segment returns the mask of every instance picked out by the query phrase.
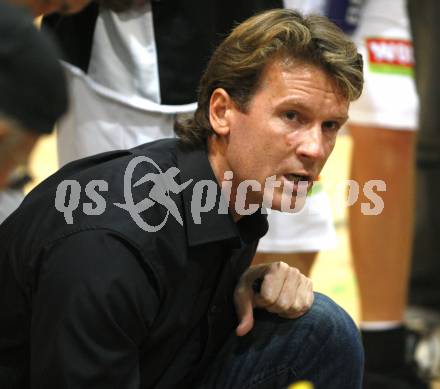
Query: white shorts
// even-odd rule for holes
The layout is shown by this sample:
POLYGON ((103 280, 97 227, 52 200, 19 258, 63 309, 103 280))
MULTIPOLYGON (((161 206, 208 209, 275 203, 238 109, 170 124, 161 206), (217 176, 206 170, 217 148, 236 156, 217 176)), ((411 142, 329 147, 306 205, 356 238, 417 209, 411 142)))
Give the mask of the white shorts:
POLYGON ((337 241, 329 199, 325 192, 321 190, 307 198, 306 203, 302 210, 297 213, 285 213, 273 211, 268 215, 269 227, 268 233, 259 241, 258 252, 286 253, 303 252, 312 252, 335 248, 337 241))
POLYGON ((350 105, 350 123, 361 125, 387 128, 395 130, 417 130, 418 100, 413 77, 413 56, 409 25, 404 0, 368 0, 364 7, 360 24, 353 38, 364 60, 364 72, 365 82, 362 96, 350 105))

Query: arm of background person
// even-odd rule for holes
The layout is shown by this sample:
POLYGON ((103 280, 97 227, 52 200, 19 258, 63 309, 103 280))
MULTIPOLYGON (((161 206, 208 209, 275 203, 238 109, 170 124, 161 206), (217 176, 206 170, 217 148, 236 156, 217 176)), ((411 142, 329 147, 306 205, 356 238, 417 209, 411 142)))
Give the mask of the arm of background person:
POLYGON ((27 165, 30 154, 38 139, 40 134, 34 132, 22 130, 15 126, 9 124, 5 121, 0 120, 0 190, 6 188, 10 183, 11 176, 14 170, 19 166, 27 165))
POLYGON ((101 231, 87 231, 77 233, 63 240, 51 249, 40 269, 37 286, 33 296, 31 336, 31 385, 32 389, 63 388, 83 388, 104 389, 113 388, 136 389, 140 388, 139 346, 146 338, 157 311, 159 303, 152 275, 147 273, 140 263, 134 250, 116 237, 101 231))

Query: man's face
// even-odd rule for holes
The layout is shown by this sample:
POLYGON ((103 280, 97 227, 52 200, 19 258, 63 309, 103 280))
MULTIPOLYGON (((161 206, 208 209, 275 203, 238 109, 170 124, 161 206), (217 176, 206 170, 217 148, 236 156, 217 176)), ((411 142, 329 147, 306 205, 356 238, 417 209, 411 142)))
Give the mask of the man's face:
MULTIPOLYGON (((251 100, 246 113, 241 112, 234 104, 228 115, 228 134, 223 138, 227 145, 225 149, 225 170, 233 170, 235 187, 244 180, 257 180, 263 189, 267 178, 275 175, 280 187, 274 189, 271 209, 281 210, 281 203, 283 188, 294 195, 287 198, 290 208, 295 207, 295 199, 298 189, 298 181, 308 180, 309 189, 317 177, 334 147, 338 130, 347 119, 349 101, 340 95, 333 82, 325 72, 315 66, 298 63, 288 65, 278 61, 273 61, 264 70, 259 88, 251 100)), ((263 192, 248 192, 248 203, 261 204, 263 192)))

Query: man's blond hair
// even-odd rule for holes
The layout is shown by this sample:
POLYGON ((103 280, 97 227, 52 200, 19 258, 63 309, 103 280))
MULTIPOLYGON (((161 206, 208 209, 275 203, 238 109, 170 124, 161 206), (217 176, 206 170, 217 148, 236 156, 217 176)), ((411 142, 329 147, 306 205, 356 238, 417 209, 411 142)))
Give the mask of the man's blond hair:
POLYGON ((274 9, 257 14, 235 27, 231 33, 217 48, 213 54, 201 79, 198 90, 198 107, 193 117, 176 124, 176 133, 185 143, 193 145, 204 145, 207 137, 213 134, 209 119, 209 107, 211 94, 218 87, 226 90, 240 110, 246 112, 249 103, 259 86, 261 74, 268 63, 276 58, 296 65, 311 64, 320 68, 334 81, 342 96, 352 101, 360 96, 363 84, 362 59, 353 42, 334 24, 324 17, 313 15, 304 17, 296 11, 287 9, 274 9))

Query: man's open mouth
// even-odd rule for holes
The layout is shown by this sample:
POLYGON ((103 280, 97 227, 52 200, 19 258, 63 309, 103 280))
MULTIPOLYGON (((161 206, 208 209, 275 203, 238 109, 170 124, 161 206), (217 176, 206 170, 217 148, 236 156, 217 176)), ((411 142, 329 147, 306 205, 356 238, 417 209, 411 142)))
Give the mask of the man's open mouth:
POLYGON ((291 174, 286 174, 283 176, 287 179, 286 180, 291 182, 297 184, 300 182, 305 182, 309 183, 311 179, 310 180, 310 176, 298 174, 290 173, 291 174))

